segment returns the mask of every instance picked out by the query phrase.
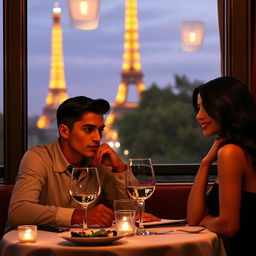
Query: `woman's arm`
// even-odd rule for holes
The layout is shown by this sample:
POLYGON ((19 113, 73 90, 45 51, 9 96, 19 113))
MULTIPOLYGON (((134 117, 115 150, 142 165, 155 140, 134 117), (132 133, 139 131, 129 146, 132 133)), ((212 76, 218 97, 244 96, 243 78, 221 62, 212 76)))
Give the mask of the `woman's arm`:
POLYGON ((240 209, 241 199, 242 183, 243 173, 245 169, 248 164, 247 162, 248 160, 245 155, 243 150, 239 146, 232 144, 227 144, 220 149, 218 153, 218 170, 219 192, 219 197, 220 215, 217 217, 213 217, 208 215, 203 218, 200 224, 205 226, 209 229, 221 235, 228 237, 233 237, 240 227, 240 209))
POLYGON ((207 212, 206 200, 207 194, 208 179, 209 175, 209 171, 211 164, 215 161, 217 157, 217 153, 222 142, 222 139, 217 139, 213 144, 210 150, 206 156, 205 156, 201 162, 201 164, 195 179, 188 199, 187 212, 187 220, 188 224, 193 225, 198 225, 207 212))

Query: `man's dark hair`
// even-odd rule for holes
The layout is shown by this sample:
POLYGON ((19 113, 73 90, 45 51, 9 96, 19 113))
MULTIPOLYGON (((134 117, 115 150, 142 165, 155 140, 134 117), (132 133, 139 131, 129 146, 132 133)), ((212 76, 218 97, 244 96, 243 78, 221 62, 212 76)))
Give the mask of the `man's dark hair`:
POLYGON ((102 99, 94 99, 96 100, 83 96, 78 96, 76 97, 70 98, 66 100, 62 103, 59 106, 56 114, 57 118, 57 125, 64 124, 68 126, 70 130, 71 129, 73 128, 73 124, 78 121, 81 120, 82 115, 86 112, 92 112, 103 115, 109 112, 110 108, 110 104, 106 100, 102 99))

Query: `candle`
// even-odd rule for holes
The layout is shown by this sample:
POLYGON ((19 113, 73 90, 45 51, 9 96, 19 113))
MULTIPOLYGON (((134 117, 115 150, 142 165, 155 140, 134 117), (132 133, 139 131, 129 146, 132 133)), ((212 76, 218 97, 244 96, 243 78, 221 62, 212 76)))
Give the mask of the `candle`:
POLYGON ((30 243, 36 242, 37 236, 37 226, 33 225, 20 225, 22 226, 18 226, 18 237, 20 242, 32 242, 30 243))
POLYGON ((121 224, 120 231, 125 231, 127 233, 133 233, 134 228, 133 227, 131 221, 129 222, 127 218, 128 217, 123 217, 123 223, 121 224))
POLYGON ((115 217, 116 227, 119 234, 133 234, 135 230, 135 211, 127 210, 118 210, 120 211, 115 211, 115 217))

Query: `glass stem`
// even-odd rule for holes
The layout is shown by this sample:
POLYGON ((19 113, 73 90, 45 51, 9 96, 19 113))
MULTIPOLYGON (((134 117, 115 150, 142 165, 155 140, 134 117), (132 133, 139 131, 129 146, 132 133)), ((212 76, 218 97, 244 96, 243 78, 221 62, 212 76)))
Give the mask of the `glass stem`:
POLYGON ((140 229, 144 229, 143 222, 143 217, 144 207, 145 203, 144 200, 138 200, 139 216, 139 227, 140 229))
POLYGON ((82 206, 83 208, 84 213, 83 216, 83 231, 86 231, 88 229, 87 220, 87 206, 82 206))

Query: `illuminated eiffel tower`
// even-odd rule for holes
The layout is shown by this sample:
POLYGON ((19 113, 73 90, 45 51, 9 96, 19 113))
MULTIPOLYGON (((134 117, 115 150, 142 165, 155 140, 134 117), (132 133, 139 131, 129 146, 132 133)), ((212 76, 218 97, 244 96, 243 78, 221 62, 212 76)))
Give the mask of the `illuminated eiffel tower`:
POLYGON ((49 91, 47 96, 45 105, 43 109, 43 113, 40 117, 37 122, 37 128, 42 129, 48 128, 51 124, 55 122, 56 118, 56 112, 58 107, 62 102, 68 98, 68 95, 66 91, 66 85, 64 73, 64 66, 62 46, 62 31, 60 22, 61 18, 61 9, 58 3, 55 3, 52 14, 53 22, 52 34, 51 55, 51 66, 49 86, 49 91))
POLYGON ((105 136, 104 139, 109 142, 117 142, 118 134, 113 126, 115 119, 121 118, 125 112, 133 110, 138 106, 138 102, 127 102, 128 88, 131 84, 136 86, 138 100, 140 100, 141 94, 145 89, 145 86, 142 80, 143 78, 143 74, 141 70, 139 47, 138 19, 137 8, 137 0, 126 0, 125 19, 124 49, 123 58, 123 62, 121 76, 121 81, 119 85, 118 92, 116 98, 116 102, 112 104, 112 112, 106 120, 105 136))

